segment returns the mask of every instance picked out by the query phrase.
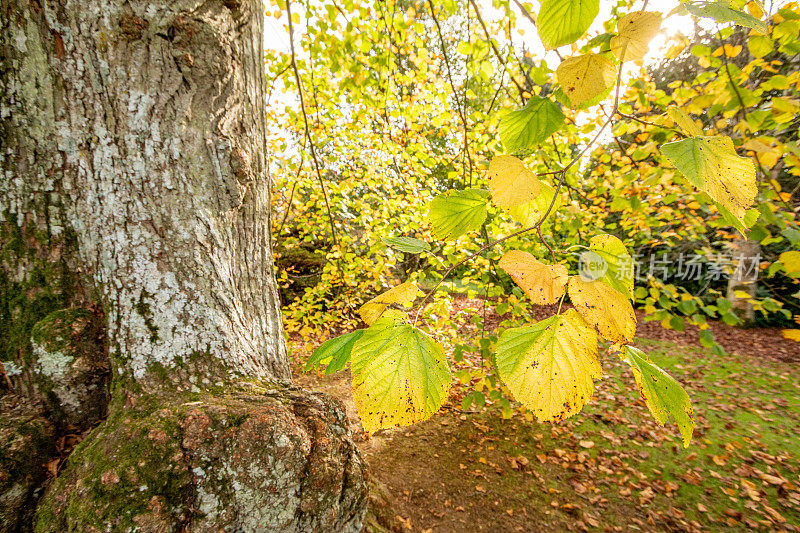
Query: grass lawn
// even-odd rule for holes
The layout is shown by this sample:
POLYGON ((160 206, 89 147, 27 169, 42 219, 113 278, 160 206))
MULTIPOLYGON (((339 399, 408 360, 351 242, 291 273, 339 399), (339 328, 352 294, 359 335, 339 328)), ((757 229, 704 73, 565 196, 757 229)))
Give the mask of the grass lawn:
MULTIPOLYGON (((662 427, 655 422, 640 397, 629 368, 613 356, 603 360, 604 379, 598 382, 594 397, 581 413, 559 424, 531 423, 518 414, 504 421, 496 404, 469 413, 461 412, 458 388, 452 393, 449 407, 432 419, 412 427, 383 432, 359 443, 379 485, 385 485, 389 506, 379 512, 382 526, 415 531, 668 530, 800 530, 800 376, 797 365, 738 355, 715 356, 703 348, 638 338, 636 344, 684 385, 693 402, 697 424, 691 445, 684 450, 675 424, 662 427)), ((343 399, 353 413, 346 372, 331 377, 303 376, 304 386, 322 389, 343 399)))

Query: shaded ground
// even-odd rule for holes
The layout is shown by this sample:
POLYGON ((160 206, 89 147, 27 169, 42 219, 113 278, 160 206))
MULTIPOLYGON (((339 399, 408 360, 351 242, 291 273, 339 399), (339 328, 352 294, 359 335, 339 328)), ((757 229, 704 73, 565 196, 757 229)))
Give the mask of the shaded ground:
MULTIPOLYGON (((741 330, 715 324, 715 335, 732 355, 715 357, 697 344, 696 333, 666 331, 657 322, 640 322, 638 344, 652 359, 683 383, 693 402, 698 421, 691 447, 683 449, 675 425, 658 426, 639 397, 631 374, 618 359, 609 356, 603 361, 604 379, 598 383, 593 399, 580 414, 560 424, 540 424, 517 413, 504 421, 496 404, 464 413, 460 408, 464 387, 454 387, 447 408, 430 420, 412 427, 383 432, 368 439, 360 432, 358 442, 376 480, 385 486, 392 507, 384 524, 399 530, 447 532, 451 531, 690 530, 741 530, 798 531, 800 522, 800 378, 800 346, 769 330, 741 330)), ((351 397, 347 371, 333 376, 297 375, 301 385, 326 391, 344 401, 356 427, 358 423, 351 397)), ((309 353, 295 343, 293 353, 299 364, 309 353)), ((483 306, 479 303, 461 300, 456 307, 483 306)), ((494 327, 499 319, 489 313, 486 325, 494 327)))

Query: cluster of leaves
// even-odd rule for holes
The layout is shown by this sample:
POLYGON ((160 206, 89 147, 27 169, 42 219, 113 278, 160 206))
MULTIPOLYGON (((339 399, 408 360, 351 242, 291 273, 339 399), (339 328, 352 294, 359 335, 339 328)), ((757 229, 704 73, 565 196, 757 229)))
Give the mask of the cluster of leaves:
MULTIPOLYGON (((662 64, 650 68, 656 83, 643 78, 630 86, 619 109, 633 119, 613 125, 614 144, 594 154, 580 190, 590 204, 583 214, 582 225, 598 225, 607 231, 630 235, 632 247, 647 254, 663 247, 708 258, 703 267, 713 262, 719 267, 721 252, 734 255, 741 238, 727 228, 734 227, 744 232, 740 222, 704 192, 689 201, 681 191, 683 177, 657 147, 676 136, 671 128, 681 127, 680 118, 669 112, 671 107, 680 108, 692 116, 693 125, 683 121, 686 134, 695 139, 704 131, 709 135, 729 136, 738 152, 749 157, 756 167, 756 188, 737 192, 744 197, 754 194, 756 207, 743 214, 748 240, 759 244, 761 260, 756 266, 759 279, 756 294, 726 290, 725 278, 706 279, 703 284, 649 279, 650 286, 637 291, 637 300, 650 315, 645 319, 661 320, 664 326, 682 330, 687 322, 701 327, 701 341, 716 350, 706 318, 720 318, 730 324, 742 323, 726 297, 748 299, 762 322, 785 326, 793 322, 800 323, 797 280, 784 263, 792 259, 798 246, 796 213, 800 200, 796 196, 800 173, 797 156, 798 36, 798 10, 795 4, 786 5, 770 18, 768 26, 756 29, 728 28, 676 40, 662 64), (602 181, 602 187, 590 185, 602 181)), ((575 228, 561 227, 567 241, 575 228)), ((761 17, 758 6, 751 3, 748 7, 761 17)), ((725 266, 725 274, 733 273, 735 264, 725 266)), ((682 143, 686 149, 697 140, 682 143)))
MULTIPOLYGON (((602 34, 587 41, 552 72, 545 62, 517 56, 510 34, 517 15, 502 1, 508 46, 499 48, 474 3, 475 18, 459 12, 456 3, 395 2, 370 8, 347 2, 335 7, 305 5, 308 57, 291 61, 310 77, 302 79, 313 126, 298 130, 306 154, 315 138, 320 159, 336 162, 324 177, 335 213, 347 218, 347 231, 338 231, 339 246, 330 246, 320 282, 290 307, 290 322, 303 332, 331 322, 326 301, 355 310, 360 294, 379 291, 393 276, 408 277, 424 286, 436 285, 419 301, 413 321, 402 309, 419 295, 411 280, 373 299, 359 310, 369 327, 325 342, 315 353, 308 366, 327 365, 327 372, 341 371, 350 360, 356 404, 367 432, 426 419, 443 405, 452 379, 444 349, 430 337, 456 337, 438 313, 447 298, 432 298, 453 273, 462 288, 480 288, 502 297, 499 307, 526 321, 525 305, 560 302, 558 315, 521 328, 512 326, 476 342, 487 363, 482 380, 495 400, 509 393, 541 420, 558 420, 578 412, 593 393, 593 379, 600 378, 599 336, 630 366, 652 413, 663 424, 669 412, 677 421, 687 444, 692 430, 691 406, 683 390, 630 343, 637 325, 631 302, 638 300, 653 317, 678 329, 678 312, 702 327, 708 315, 736 320, 727 300, 702 301, 681 288, 649 280, 650 286, 633 288, 633 277, 620 266, 632 258, 624 243, 610 235, 597 235, 585 245, 583 230, 602 227, 638 244, 660 230, 654 221, 680 213, 681 232, 702 236, 709 226, 747 231, 758 213, 749 209, 758 193, 754 160, 737 155, 741 140, 702 117, 702 124, 681 109, 700 115, 683 97, 659 92, 644 78, 621 88, 623 61, 641 59, 663 19, 659 13, 633 10, 624 2, 616 7, 602 34), (575 246, 585 250, 582 259, 598 258, 608 267, 597 279, 584 272, 570 276, 576 260, 565 252, 575 246), (699 189, 698 199, 710 215, 691 218, 684 214, 685 181, 699 189), (590 149, 609 125, 621 150, 590 149), (652 198, 639 199, 649 183, 659 184, 656 198, 677 204, 666 211, 652 198), (495 104, 510 105, 515 86, 523 105, 496 118, 495 104), (577 127, 576 113, 599 105, 602 114, 577 127), (502 277, 497 266, 518 284, 510 296, 503 296, 502 277), (477 168, 482 157, 490 158, 487 189, 477 168), (436 242, 425 239, 428 232, 420 213, 425 213, 436 242), (589 201, 589 205, 564 197, 564 189, 589 201), (572 247, 555 251, 545 237, 572 247), (312 49, 324 33, 326 53, 312 49), (614 226, 607 219, 614 211, 625 213, 614 226), (575 309, 559 312, 567 294, 575 309), (602 105, 615 89, 610 115, 602 105), (493 156, 499 149, 495 126, 507 155, 493 156), (346 32, 329 32, 347 19, 346 32), (541 239, 535 244, 524 239, 535 231, 541 239), (592 134, 592 140, 581 149, 581 135, 592 134), (500 257, 495 252, 501 242, 510 247, 500 257), (447 269, 438 279, 430 272, 439 266, 447 269), (521 74, 515 78, 509 65, 516 62, 521 74), (487 40, 472 39, 480 27, 487 40), (406 235, 389 237, 400 226, 406 235), (583 154, 592 158, 590 165, 581 164, 583 154), (550 265, 536 259, 550 254, 550 265), (465 61, 448 61, 448 53, 465 61), (421 313, 425 325, 416 328, 421 313), (485 244, 472 237, 477 231, 485 244)), ((542 42, 550 49, 571 44, 584 35, 599 12, 598 2, 543 1, 537 22, 542 42)), ((287 160, 284 175, 300 177, 303 212, 291 218, 313 229, 279 237, 279 250, 290 241, 335 240, 337 221, 330 225, 322 208, 326 191, 312 186, 321 170, 287 160)), ((758 39, 776 32, 735 2, 686 2, 679 8, 692 14, 747 25, 758 39)), ((729 111, 731 84, 715 72, 693 86, 720 84, 725 104, 708 116, 729 111)), ((784 251, 775 272, 792 272, 792 251, 784 251)), ((277 203, 286 216, 294 203, 292 194, 277 203)), ((284 111, 290 124, 302 123, 291 105, 284 111)), ((454 361, 468 348, 455 341, 454 361)), ((280 73, 287 63, 275 61, 274 72, 280 73)), ((706 328, 700 338, 714 346, 706 328)), ((790 214, 777 215, 791 225, 790 214)), ((481 402, 482 393, 469 397, 481 402)))

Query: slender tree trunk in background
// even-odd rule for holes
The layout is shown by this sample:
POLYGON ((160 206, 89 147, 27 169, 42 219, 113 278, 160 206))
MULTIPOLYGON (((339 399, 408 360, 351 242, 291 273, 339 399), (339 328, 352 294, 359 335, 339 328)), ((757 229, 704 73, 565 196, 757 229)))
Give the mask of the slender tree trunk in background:
POLYGON ((99 319, 104 333, 88 335, 111 358, 112 390, 108 418, 78 446, 39 504, 34 525, 40 531, 131 530, 339 531, 359 529, 365 507, 364 471, 341 408, 328 398, 291 387, 270 245, 270 198, 265 149, 263 11, 257 0, 0 0, 2 43, 0 187, 4 210, 2 274, 3 324, 17 336, 3 340, 3 362, 14 392, 45 395, 51 411, 66 412, 83 398, 58 380, 74 371, 80 358, 56 341, 76 334, 48 335, 75 322, 65 310, 82 309, 85 324, 99 319))
POLYGON ((734 313, 742 320, 742 325, 746 327, 753 325, 755 318, 755 312, 751 301, 756 296, 757 284, 758 266, 761 250, 759 242, 754 240, 739 240, 734 243, 733 252, 733 260, 735 269, 728 281, 727 298, 731 302, 734 313))

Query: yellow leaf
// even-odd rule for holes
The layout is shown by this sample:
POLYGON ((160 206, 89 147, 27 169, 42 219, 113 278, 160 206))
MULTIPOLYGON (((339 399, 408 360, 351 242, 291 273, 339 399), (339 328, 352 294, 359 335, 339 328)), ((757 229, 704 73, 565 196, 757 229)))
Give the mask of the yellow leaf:
POLYGON ((447 360, 442 347, 421 331, 408 324, 406 316, 391 309, 366 330, 352 348, 351 367, 353 398, 365 432, 370 434, 380 429, 409 425, 429 418, 441 408, 447 398, 452 379, 447 360))
POLYGON ((512 250, 505 253, 499 262, 499 266, 522 288, 534 304, 541 305, 553 304, 563 295, 568 278, 567 268, 563 265, 547 265, 537 260, 532 254, 518 250, 512 250))
POLYGON ((789 251, 780 253, 779 260, 783 265, 787 273, 791 276, 795 276, 800 275, 800 251, 789 251))
POLYGON ((542 421, 560 421, 579 412, 592 395, 594 390, 593 379, 598 379, 603 375, 598 358, 597 335, 576 311, 571 309, 562 315, 557 315, 537 323, 532 326, 507 329, 500 336, 497 346, 496 362, 499 374, 515 398, 531 411, 542 421))
POLYGON ((367 325, 372 325, 384 312, 389 304, 409 305, 414 300, 420 291, 413 282, 405 282, 385 292, 362 305, 359 311, 360 316, 367 325))
POLYGON ((584 281, 578 276, 573 276, 569 279, 568 290, 571 301, 580 315, 605 338, 616 343, 626 343, 632 341, 636 328, 636 317, 631 303, 623 294, 601 281, 584 281))
POLYGON ((540 181, 541 189, 539 194, 533 201, 508 208, 508 212, 511 217, 524 226, 532 226, 538 223, 545 213, 549 211, 548 216, 551 216, 559 207, 561 203, 561 197, 556 197, 554 202, 555 189, 547 183, 540 181))
POLYGON ((783 152, 779 150, 772 150, 763 154, 759 154, 758 159, 759 163, 769 168, 771 168, 775 166, 780 158, 783 156, 783 152))
MULTIPOLYGON (((725 45, 724 52, 727 57, 736 57, 740 53, 742 49, 742 45, 733 46, 729 45, 725 45)), ((722 56, 723 52, 723 47, 717 47, 712 54, 713 57, 718 57, 722 56)))
POLYGON ((748 12, 754 17, 758 19, 762 19, 765 13, 759 4, 761 2, 748 2, 747 7, 748 12))
POLYGON ((494 157, 489 166, 489 186, 494 204, 501 207, 510 207, 527 203, 535 199, 540 192, 541 188, 540 182, 534 173, 527 169, 523 163, 515 157, 506 155, 494 157))
POLYGON ((703 130, 693 121, 689 115, 677 106, 672 106, 668 108, 667 112, 669 116, 681 130, 690 136, 703 136, 703 130))
POLYGON ((800 329, 785 329, 781 331, 784 338, 798 342, 800 342, 800 329))
POLYGON ((615 84, 617 74, 615 65, 611 59, 605 55, 593 54, 586 54, 568 58, 559 65, 556 72, 557 79, 563 90, 570 100, 573 106, 577 106, 602 94, 615 84))
POLYGON ((612 38, 610 44, 611 50, 617 58, 622 58, 623 61, 636 60, 641 60, 647 52, 649 43, 658 32, 661 26, 662 18, 661 13, 655 12, 635 12, 623 16, 618 22, 618 35, 612 38))

